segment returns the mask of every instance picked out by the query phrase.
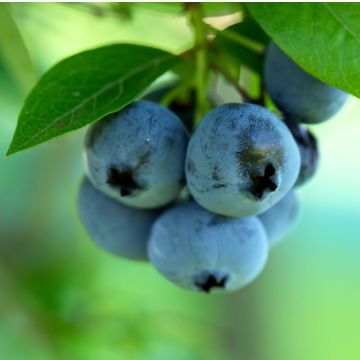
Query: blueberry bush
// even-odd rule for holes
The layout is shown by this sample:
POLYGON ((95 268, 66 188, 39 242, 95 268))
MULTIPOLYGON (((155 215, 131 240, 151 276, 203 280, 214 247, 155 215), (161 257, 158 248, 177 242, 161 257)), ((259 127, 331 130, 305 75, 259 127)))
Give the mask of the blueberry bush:
POLYGON ((299 210, 298 188, 309 181, 318 171, 319 148, 315 137, 307 126, 328 121, 348 104, 352 96, 360 97, 359 42, 360 26, 356 16, 359 4, 321 3, 283 4, 221 4, 186 3, 170 6, 166 11, 184 13, 193 34, 193 42, 180 53, 172 53, 164 49, 129 43, 113 44, 84 51, 67 58, 55 65, 44 74, 26 98, 7 155, 14 154, 89 125, 84 143, 84 179, 81 184, 78 201, 79 215, 90 237, 104 249, 118 256, 138 260, 150 260, 157 270, 175 284, 188 290, 212 293, 238 290, 255 279, 264 268, 270 248, 284 238, 297 222, 299 210), (223 99, 216 84, 219 77, 236 92, 236 100, 223 99), (224 27, 210 21, 221 14, 233 20, 224 27))

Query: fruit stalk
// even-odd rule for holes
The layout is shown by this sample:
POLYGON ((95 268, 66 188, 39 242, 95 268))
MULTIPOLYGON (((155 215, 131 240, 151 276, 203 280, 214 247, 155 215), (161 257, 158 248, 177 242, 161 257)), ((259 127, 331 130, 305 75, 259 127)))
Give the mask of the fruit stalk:
POLYGON ((194 127, 198 124, 209 109, 209 106, 207 98, 207 85, 208 81, 207 60, 207 45, 206 28, 202 18, 201 3, 188 3, 187 8, 190 14, 190 20, 193 27, 194 35, 195 63, 195 76, 196 98, 196 105, 194 127))

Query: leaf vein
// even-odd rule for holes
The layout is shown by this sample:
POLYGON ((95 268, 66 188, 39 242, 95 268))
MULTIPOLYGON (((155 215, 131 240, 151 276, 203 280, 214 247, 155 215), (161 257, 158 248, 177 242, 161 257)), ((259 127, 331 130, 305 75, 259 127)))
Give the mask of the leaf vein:
POLYGON ((339 15, 331 8, 330 4, 326 3, 322 3, 323 5, 331 14, 343 27, 356 41, 360 46, 360 38, 356 36, 356 35, 351 29, 339 15))
MULTIPOLYGON (((91 101, 94 105, 94 100, 101 95, 115 86, 123 86, 123 83, 131 77, 136 75, 149 68, 153 66, 164 62, 171 58, 174 55, 169 55, 167 54, 140 65, 134 68, 125 75, 120 78, 115 80, 104 86, 97 91, 92 95, 88 97, 81 102, 73 108, 61 115, 52 120, 48 125, 28 139, 20 145, 12 149, 13 153, 14 152, 30 143, 44 133, 50 128, 54 125, 68 116, 71 115, 73 119, 76 112, 80 110, 91 101)), ((74 122, 71 118, 69 125, 70 125, 74 122)))

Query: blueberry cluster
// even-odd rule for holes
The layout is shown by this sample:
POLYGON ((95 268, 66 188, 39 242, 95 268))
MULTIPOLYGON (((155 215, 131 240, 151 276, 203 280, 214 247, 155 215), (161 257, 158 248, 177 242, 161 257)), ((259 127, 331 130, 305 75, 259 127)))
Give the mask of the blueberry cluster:
POLYGON ((275 44, 270 44, 265 58, 264 81, 269 95, 284 115, 282 119, 262 106, 249 103, 230 103, 219 106, 208 112, 192 135, 183 123, 188 123, 189 112, 172 111, 152 101, 142 100, 134 102, 119 112, 108 116, 89 128, 85 142, 84 158, 86 175, 81 185, 78 202, 80 217, 91 238, 103 248, 116 255, 137 260, 150 260, 158 271, 177 285, 190 290, 207 292, 214 291, 233 291, 241 288, 257 277, 266 263, 269 248, 284 238, 293 227, 299 212, 298 198, 294 189, 312 177, 318 165, 319 154, 316 140, 309 130, 302 127, 300 123, 316 123, 327 120, 341 108, 347 98, 346 94, 312 77, 295 64, 275 44))

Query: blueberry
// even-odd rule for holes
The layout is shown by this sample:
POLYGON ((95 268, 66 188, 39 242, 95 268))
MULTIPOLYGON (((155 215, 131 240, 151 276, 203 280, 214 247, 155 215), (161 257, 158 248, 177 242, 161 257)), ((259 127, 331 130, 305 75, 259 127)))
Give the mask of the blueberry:
POLYGON ((303 127, 290 119, 284 119, 285 123, 288 127, 292 134, 298 146, 300 152, 301 162, 300 172, 297 180, 294 186, 301 186, 314 176, 318 168, 319 164, 319 151, 316 138, 311 132, 311 131, 303 127))
POLYGON ((298 219, 299 213, 299 200, 296 193, 294 191, 290 191, 287 195, 276 204, 268 210, 262 214, 258 215, 258 217, 264 226, 268 237, 269 246, 271 247, 275 245, 282 240, 285 236, 289 234, 294 227, 298 219))
POLYGON ((155 208, 167 204, 176 198, 184 186, 184 164, 188 139, 187 131, 177 116, 167 109, 158 104, 146 101, 138 101, 128 106, 118 113, 112 115, 96 123, 89 129, 85 143, 84 159, 87 175, 94 186, 108 195, 127 205, 140 208, 155 208))
POLYGON ((267 210, 283 197, 293 186, 298 176, 300 167, 300 157, 298 148, 294 139, 284 123, 268 110, 258 105, 230 103, 218 107, 208 113, 203 119, 190 140, 187 153, 186 164, 186 176, 189 190, 197 202, 210 211, 227 216, 237 217, 254 215, 267 210))
POLYGON ((78 209, 82 222, 90 237, 102 248, 117 256, 138 260, 147 260, 147 244, 150 233, 150 229, 153 223, 160 213, 160 210, 143 210, 131 208, 121 204, 94 188, 88 180, 84 179, 81 184, 78 200, 78 209))
POLYGON ((213 291, 231 291, 239 289, 249 283, 257 277, 263 268, 267 259, 268 249, 267 237, 261 222, 255 217, 247 217, 239 219, 232 219, 211 213, 201 207, 194 200, 174 206, 165 211, 156 221, 152 229, 148 246, 149 258, 159 272, 177 285, 189 290, 208 292, 213 291))
POLYGON ((265 86, 270 96, 274 102, 285 114, 290 115, 298 122, 309 123, 317 123, 325 121, 337 113, 343 106, 348 98, 348 94, 321 81, 315 78, 306 72, 295 63, 279 48, 274 43, 270 43, 266 53, 264 65, 264 78, 265 86))

